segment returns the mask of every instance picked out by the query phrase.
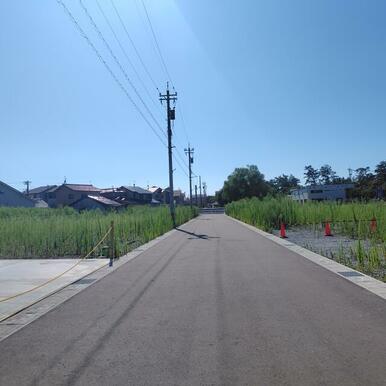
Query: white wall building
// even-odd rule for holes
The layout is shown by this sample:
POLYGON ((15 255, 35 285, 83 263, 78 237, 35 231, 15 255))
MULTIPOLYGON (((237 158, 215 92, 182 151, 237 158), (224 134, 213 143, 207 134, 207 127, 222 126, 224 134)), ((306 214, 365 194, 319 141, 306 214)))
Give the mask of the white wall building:
POLYGON ((323 201, 327 200, 334 201, 346 201, 347 197, 347 191, 353 188, 355 184, 333 184, 329 185, 314 185, 292 190, 291 193, 291 197, 293 200, 302 202, 309 201, 323 201))

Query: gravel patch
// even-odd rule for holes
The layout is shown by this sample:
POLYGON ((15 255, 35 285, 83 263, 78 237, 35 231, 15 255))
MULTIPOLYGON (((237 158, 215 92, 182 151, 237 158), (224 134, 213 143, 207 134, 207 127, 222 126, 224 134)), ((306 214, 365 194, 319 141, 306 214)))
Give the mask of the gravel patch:
MULTIPOLYGON (((318 227, 308 226, 310 227, 293 227, 286 230, 287 239, 293 243, 329 258, 345 265, 361 271, 380 280, 386 281, 386 260, 385 251, 381 245, 375 245, 368 240, 360 241, 360 246, 364 254, 364 263, 360 264, 358 257, 358 240, 349 237, 345 235, 335 233, 330 237, 324 235, 324 229, 322 226, 318 227), (377 250, 381 261, 380 266, 376 267, 370 263, 368 256, 375 250, 377 250)), ((280 230, 274 230, 272 233, 280 237, 280 230)))

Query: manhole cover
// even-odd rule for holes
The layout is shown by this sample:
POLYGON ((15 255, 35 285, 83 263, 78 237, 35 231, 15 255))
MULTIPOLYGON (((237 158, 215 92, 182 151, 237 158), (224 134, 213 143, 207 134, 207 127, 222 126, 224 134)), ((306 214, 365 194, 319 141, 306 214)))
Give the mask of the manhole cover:
POLYGON ((85 278, 83 279, 82 279, 76 282, 75 284, 89 284, 95 281, 97 279, 85 278))
POLYGON ((343 272, 337 272, 341 275, 345 277, 350 277, 365 276, 362 274, 357 272, 351 271, 345 271, 343 272))

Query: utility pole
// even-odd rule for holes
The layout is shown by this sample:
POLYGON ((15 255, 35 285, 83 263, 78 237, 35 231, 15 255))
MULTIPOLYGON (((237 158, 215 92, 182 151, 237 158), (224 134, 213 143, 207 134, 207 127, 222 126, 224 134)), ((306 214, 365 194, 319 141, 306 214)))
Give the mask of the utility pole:
POLYGON ((204 203, 205 207, 207 207, 207 186, 206 182, 203 182, 203 187, 204 203))
POLYGON ((198 206, 198 202, 197 191, 197 186, 195 183, 195 205, 198 206))
POLYGON ((161 102, 166 101, 167 109, 167 125, 168 147, 168 151, 169 173, 169 179, 170 201, 170 213, 172 218, 173 226, 176 227, 175 216, 174 196, 173 175, 172 150, 172 136, 171 121, 175 119, 175 108, 171 109, 170 104, 171 101, 175 102, 177 99, 177 93, 170 93, 169 88, 168 82, 167 84, 166 94, 159 94, 159 98, 161 102))
POLYGON ((194 161, 193 156, 194 152, 194 148, 190 148, 190 144, 188 144, 188 148, 187 149, 185 148, 184 150, 186 155, 188 155, 189 169, 189 180, 190 198, 190 206, 192 209, 193 204, 192 189, 192 172, 191 165, 192 165, 194 161))
POLYGON ((202 209, 202 189, 201 180, 201 176, 199 176, 199 182, 200 198, 200 206, 202 209))
POLYGON ((24 183, 22 184, 26 185, 27 189, 26 187, 26 194, 29 195, 29 190, 30 184, 33 182, 29 180, 27 180, 22 182, 24 183))

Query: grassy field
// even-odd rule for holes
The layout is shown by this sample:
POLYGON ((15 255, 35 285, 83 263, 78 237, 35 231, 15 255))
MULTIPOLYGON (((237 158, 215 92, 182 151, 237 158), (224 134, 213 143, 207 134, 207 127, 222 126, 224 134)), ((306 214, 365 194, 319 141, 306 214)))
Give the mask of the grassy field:
POLYGON ((355 247, 347 251, 339 250, 335 259, 385 281, 386 277, 386 203, 381 201, 377 202, 361 203, 360 202, 340 204, 333 202, 312 202, 301 204, 284 197, 282 198, 266 198, 262 200, 255 198, 236 201, 226 206, 226 214, 269 232, 279 228, 281 223, 285 223, 287 228, 294 229, 304 227, 320 232, 325 222, 330 222, 333 233, 347 236, 356 241, 355 247), (376 218, 376 230, 372 229, 370 225, 372 218, 376 218))
MULTIPOLYGON (((113 219, 115 227, 115 241, 116 255, 123 255, 135 247, 148 241, 172 229, 172 223, 167 207, 144 207, 130 207, 122 212, 103 213, 99 211, 87 211, 79 213, 71 208, 56 209, 28 208, 0 208, 0 257, 15 258, 21 257, 28 258, 34 258, 39 257, 44 258, 70 256, 84 256, 93 248, 108 230, 113 219)), ((176 207, 176 220, 178 225, 184 223, 197 214, 192 212, 189 207, 176 207)), ((106 249, 109 239, 109 237, 96 252, 96 256, 106 249)))

